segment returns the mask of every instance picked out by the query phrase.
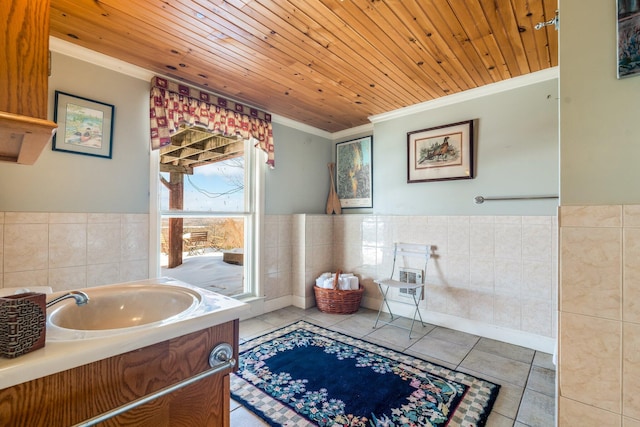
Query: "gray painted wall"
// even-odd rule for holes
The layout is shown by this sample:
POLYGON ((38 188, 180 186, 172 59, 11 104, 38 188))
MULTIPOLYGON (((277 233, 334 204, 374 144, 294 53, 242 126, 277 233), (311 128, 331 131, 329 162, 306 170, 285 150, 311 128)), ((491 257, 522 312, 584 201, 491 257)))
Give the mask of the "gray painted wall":
POLYGON ((558 200, 523 201, 488 201, 481 205, 475 204, 474 196, 518 196, 550 194, 557 195, 559 186, 558 107, 558 80, 554 79, 527 86, 375 124, 373 143, 374 206, 372 212, 378 214, 411 215, 557 215, 558 200), (413 183, 407 183, 407 132, 463 121, 475 119, 476 179, 413 183))
POLYGON ((265 179, 266 193, 265 210, 266 214, 281 214, 304 213, 315 214, 324 213, 329 189, 329 175, 327 164, 332 161, 331 140, 280 124, 274 122, 273 127, 275 146, 276 168, 271 170, 267 170, 265 179))
POLYGON ((59 54, 52 52, 52 74, 49 80, 49 119, 53 119, 55 90, 114 105, 113 157, 109 159, 52 151, 49 144, 34 165, 28 166, 0 162, 0 211, 57 212, 145 213, 149 212, 149 82, 141 80, 59 54))
MULTIPOLYGON (((367 213, 405 215, 555 215, 558 201, 504 202, 487 202, 483 205, 473 204, 474 196, 546 194, 558 194, 558 128, 557 79, 541 83, 391 120, 376 123, 373 133, 374 209, 345 209, 345 213, 367 213), (477 163, 475 179, 444 182, 406 183, 406 132, 469 119, 476 119, 476 151, 477 163)), ((52 53, 52 74, 49 81, 50 118, 53 114, 54 91, 58 90, 115 105, 115 121, 112 160, 45 150, 34 166, 26 166, 0 163, 0 211, 147 213, 149 208, 149 155, 148 82, 60 54, 52 53)), ((330 139, 274 122, 274 138, 276 142, 276 169, 266 171, 266 214, 324 213, 329 185, 327 164, 335 157, 335 145, 330 139)))
POLYGON ((561 124, 561 173, 562 205, 636 204, 640 202, 639 168, 640 150, 640 131, 637 126, 639 115, 640 76, 617 79, 616 31, 617 13, 615 2, 603 2, 592 0, 587 2, 579 1, 562 2, 562 13, 574 18, 563 22, 560 43, 562 65, 560 70, 562 109, 561 124), (589 46, 587 54, 578 46, 589 46))

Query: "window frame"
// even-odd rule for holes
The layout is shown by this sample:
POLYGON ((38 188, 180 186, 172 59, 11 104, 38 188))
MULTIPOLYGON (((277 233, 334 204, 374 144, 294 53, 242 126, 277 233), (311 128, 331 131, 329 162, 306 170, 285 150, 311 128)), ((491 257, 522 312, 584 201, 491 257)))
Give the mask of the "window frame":
POLYGON ((244 285, 244 292, 232 297, 238 299, 247 300, 259 297, 262 293, 261 280, 261 274, 260 249, 262 244, 261 233, 264 214, 264 183, 266 155, 263 151, 255 148, 250 140, 245 140, 245 190, 244 194, 246 211, 242 212, 209 212, 187 211, 162 211, 160 199, 161 194, 160 169, 160 155, 159 150, 152 150, 150 156, 150 202, 149 241, 151 250, 149 255, 149 278, 161 278, 160 252, 161 248, 160 233, 163 219, 172 217, 193 218, 204 218, 227 217, 244 218, 244 285))

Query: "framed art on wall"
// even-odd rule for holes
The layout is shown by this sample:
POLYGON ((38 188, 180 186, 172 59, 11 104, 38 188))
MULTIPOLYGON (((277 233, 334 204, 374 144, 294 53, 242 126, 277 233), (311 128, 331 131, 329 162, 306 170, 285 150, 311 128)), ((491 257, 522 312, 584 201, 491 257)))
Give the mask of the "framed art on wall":
POLYGON ((336 189, 340 202, 342 208, 373 208, 372 195, 372 136, 369 136, 336 144, 336 189))
POLYGON ((474 177, 473 146, 473 120, 429 128, 407 133, 408 163, 408 183, 418 182, 465 179, 470 179, 474 177))
POLYGON ((617 78, 623 78, 640 74, 640 2, 636 0, 617 0, 617 56, 618 60, 617 71, 617 78))
POLYGON ((54 120, 59 126, 53 140, 52 149, 58 151, 107 158, 112 158, 112 139, 114 106, 112 105, 65 93, 55 90, 55 99, 54 120))

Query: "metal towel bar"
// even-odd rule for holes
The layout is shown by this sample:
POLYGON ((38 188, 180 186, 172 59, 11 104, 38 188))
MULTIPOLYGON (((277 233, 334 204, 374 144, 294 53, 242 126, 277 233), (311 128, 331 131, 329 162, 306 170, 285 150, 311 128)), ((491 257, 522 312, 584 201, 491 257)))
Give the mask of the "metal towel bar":
POLYGON ((236 361, 233 357, 233 351, 230 344, 224 343, 215 347, 211 352, 209 356, 209 364, 212 368, 196 375, 164 388, 126 404, 106 412, 95 417, 77 424, 72 427, 80 427, 93 426, 108 419, 121 414, 179 389, 229 368, 235 366, 236 361))
POLYGON ((516 196, 494 197, 490 197, 476 196, 474 199, 476 204, 481 204, 485 201, 500 200, 523 200, 546 199, 556 199, 560 197, 556 195, 541 195, 539 196, 516 196))

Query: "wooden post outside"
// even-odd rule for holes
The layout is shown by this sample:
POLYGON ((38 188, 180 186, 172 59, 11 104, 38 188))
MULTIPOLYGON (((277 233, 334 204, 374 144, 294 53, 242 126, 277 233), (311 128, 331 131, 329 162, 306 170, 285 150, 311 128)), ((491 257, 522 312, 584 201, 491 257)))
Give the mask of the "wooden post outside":
MULTIPOLYGON (((168 247, 168 268, 173 268, 181 265, 183 261, 182 257, 183 251, 183 218, 169 218, 169 224, 168 247)), ((184 176, 182 173, 170 172, 169 195, 169 210, 182 210, 184 201, 184 176)))

